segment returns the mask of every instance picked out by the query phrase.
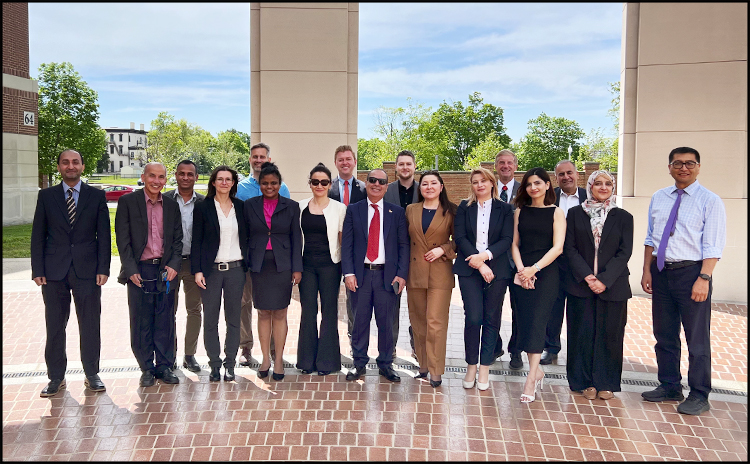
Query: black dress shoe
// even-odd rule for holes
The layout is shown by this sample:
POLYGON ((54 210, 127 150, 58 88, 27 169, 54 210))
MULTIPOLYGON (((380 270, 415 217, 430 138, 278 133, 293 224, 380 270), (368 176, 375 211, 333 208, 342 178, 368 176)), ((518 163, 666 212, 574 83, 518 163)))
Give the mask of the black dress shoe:
POLYGON ((671 401, 681 401, 685 398, 682 392, 681 385, 676 388, 662 384, 655 389, 650 391, 643 392, 641 396, 645 399, 652 402, 671 401))
POLYGON ((55 379, 51 380, 48 384, 42 391, 40 394, 41 397, 50 397, 55 395, 62 389, 66 389, 66 382, 64 378, 62 379, 55 379))
POLYGON ((163 383, 170 384, 179 384, 179 378, 173 373, 171 369, 168 368, 156 373, 155 377, 162 381, 163 383))
POLYGON ((559 354, 555 353, 551 353, 546 350, 545 349, 541 356, 540 363, 540 364, 544 365, 548 365, 557 360, 559 354))
POLYGON ((225 366, 224 382, 225 381, 233 381, 235 380, 234 367, 235 366, 225 366))
POLYGON ((92 391, 97 392, 102 392, 106 390, 105 385, 97 374, 91 376, 87 376, 84 380, 84 386, 92 391))
POLYGON ((521 355, 521 353, 511 353, 511 359, 509 365, 510 369, 521 369, 523 366, 523 361, 521 355))
POLYGON ((321 376, 325 376, 330 374, 332 372, 330 371, 318 371, 317 375, 321 376))
POLYGON ((434 388, 436 388, 440 386, 442 382, 442 380, 434 380, 430 379, 430 385, 434 388))
POLYGON ((380 368, 379 370, 379 374, 384 377, 388 380, 392 382, 400 382, 401 380, 400 376, 394 371, 392 367, 388 366, 390 367, 384 368, 380 368))
POLYGON ((312 374, 312 372, 316 369, 300 369, 301 373, 304 374, 312 374))
POLYGON ((221 367, 217 366, 215 367, 211 367, 211 371, 209 375, 209 380, 212 381, 220 381, 221 379, 220 368, 221 367))
POLYGON ((196 372, 196 373, 201 371, 201 367, 200 366, 193 355, 185 355, 184 358, 183 363, 183 367, 187 368, 188 370, 192 372, 196 372))
POLYGON ((679 404, 677 408, 677 411, 682 414, 695 415, 699 415, 709 410, 710 406, 707 399, 705 399, 697 395, 695 395, 691 392, 688 396, 686 400, 679 404))
POLYGON ((358 379, 365 374, 366 368, 365 366, 357 367, 355 366, 354 368, 347 373, 346 378, 347 381, 357 380, 358 379))
POLYGON ((142 387, 149 387, 155 385, 155 377, 152 371, 148 370, 149 371, 144 371, 141 376, 139 381, 139 385, 142 387))
POLYGON ((429 372, 427 371, 425 372, 418 372, 418 373, 414 378, 416 379, 427 378, 429 372))

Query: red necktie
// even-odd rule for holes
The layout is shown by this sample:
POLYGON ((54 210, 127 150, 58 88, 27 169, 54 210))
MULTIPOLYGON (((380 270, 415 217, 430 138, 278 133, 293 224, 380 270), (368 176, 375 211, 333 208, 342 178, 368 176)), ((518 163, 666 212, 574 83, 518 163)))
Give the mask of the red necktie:
POLYGON ((349 191, 348 187, 349 183, 348 180, 345 180, 344 185, 344 193, 343 202, 347 207, 349 203, 349 191))
POLYGON ((378 257, 379 251, 380 216, 377 204, 372 204, 374 211, 373 217, 370 223, 369 230, 367 253, 366 256, 372 262, 378 257))

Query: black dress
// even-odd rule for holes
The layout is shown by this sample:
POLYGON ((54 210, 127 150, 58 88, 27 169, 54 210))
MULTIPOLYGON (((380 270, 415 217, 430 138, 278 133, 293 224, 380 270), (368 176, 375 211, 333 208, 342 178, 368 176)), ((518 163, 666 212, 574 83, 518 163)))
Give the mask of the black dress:
MULTIPOLYGON (((546 329, 553 305, 558 295, 559 281, 559 269, 556 262, 552 262, 536 274, 535 289, 527 290, 520 286, 515 285, 518 337, 517 350, 529 353, 540 353, 544 350, 546 329)), ((553 247, 553 228, 555 207, 536 207, 526 206, 521 208, 518 221, 519 247, 522 262, 525 267, 532 266, 546 254, 553 247)))

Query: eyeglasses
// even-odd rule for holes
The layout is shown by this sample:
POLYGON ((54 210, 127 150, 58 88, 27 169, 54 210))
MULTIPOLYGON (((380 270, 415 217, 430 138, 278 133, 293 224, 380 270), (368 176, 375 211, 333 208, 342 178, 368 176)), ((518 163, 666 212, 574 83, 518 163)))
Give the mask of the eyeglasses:
POLYGON ((321 180, 317 179, 310 179, 309 182, 312 186, 317 186, 321 185, 325 187, 327 187, 330 183, 331 185, 331 181, 326 179, 321 180))
POLYGON ((388 179, 384 179, 373 177, 372 176, 367 178, 368 182, 372 184, 378 183, 381 185, 385 185, 388 183, 388 179))
POLYGON ((675 169, 679 170, 680 169, 684 166, 688 168, 689 169, 694 169, 698 164, 700 164, 695 161, 690 160, 690 161, 685 162, 678 160, 676 160, 668 164, 671 166, 675 169))

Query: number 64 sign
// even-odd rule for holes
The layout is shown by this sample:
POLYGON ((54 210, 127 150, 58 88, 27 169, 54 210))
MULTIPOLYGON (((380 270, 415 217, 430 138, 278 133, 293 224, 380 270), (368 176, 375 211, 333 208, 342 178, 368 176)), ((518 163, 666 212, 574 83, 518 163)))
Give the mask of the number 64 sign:
POLYGON ((27 126, 34 126, 35 124, 34 119, 35 121, 35 113, 33 112, 24 111, 24 125, 27 126))

